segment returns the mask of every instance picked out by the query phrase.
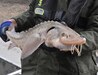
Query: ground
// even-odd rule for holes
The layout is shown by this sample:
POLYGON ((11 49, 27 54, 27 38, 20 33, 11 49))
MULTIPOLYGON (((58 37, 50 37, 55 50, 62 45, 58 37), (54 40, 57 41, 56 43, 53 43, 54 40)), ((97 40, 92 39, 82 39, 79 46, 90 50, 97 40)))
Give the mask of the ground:
POLYGON ((12 18, 12 17, 22 13, 23 12, 27 10, 31 1, 32 0, 0 0, 0 23, 10 18, 12 18))

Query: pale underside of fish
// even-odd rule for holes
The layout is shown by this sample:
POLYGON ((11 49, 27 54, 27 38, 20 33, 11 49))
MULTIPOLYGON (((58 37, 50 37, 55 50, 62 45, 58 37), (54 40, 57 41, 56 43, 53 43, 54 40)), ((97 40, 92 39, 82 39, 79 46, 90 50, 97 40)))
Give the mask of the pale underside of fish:
POLYGON ((37 50, 40 45, 44 43, 45 43, 46 46, 51 47, 55 47, 62 51, 71 51, 73 53, 75 50, 78 54, 79 56, 81 52, 81 49, 76 47, 77 46, 82 46, 82 43, 83 45, 86 41, 86 39, 82 37, 75 31, 70 28, 65 24, 62 24, 58 22, 54 21, 46 21, 48 22, 44 22, 39 24, 34 27, 29 29, 30 30, 20 32, 20 33, 13 31, 6 31, 6 33, 11 42, 13 43, 22 50, 22 54, 21 58, 23 59, 27 57, 32 54, 35 50, 37 50))

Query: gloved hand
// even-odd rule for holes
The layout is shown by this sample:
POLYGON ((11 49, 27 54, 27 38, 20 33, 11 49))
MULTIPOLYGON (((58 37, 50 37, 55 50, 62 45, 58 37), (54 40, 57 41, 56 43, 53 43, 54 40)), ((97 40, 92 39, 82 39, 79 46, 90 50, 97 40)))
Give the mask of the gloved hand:
POLYGON ((3 41, 7 42, 8 40, 6 33, 7 29, 8 31, 9 26, 11 26, 12 22, 10 21, 7 21, 3 22, 0 26, 0 37, 1 37, 3 41))

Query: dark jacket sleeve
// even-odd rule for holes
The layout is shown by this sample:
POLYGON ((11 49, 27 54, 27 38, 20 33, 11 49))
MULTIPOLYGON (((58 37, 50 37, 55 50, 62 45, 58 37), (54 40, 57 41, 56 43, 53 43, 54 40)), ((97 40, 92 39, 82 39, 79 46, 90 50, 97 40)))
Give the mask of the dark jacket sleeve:
POLYGON ((16 29, 15 27, 16 31, 20 31, 25 30, 29 28, 34 26, 35 25, 34 20, 34 11, 36 0, 32 0, 32 1, 29 6, 29 9, 26 11, 17 16, 13 17, 13 20, 14 18, 17 24, 17 26, 16 29))
POLYGON ((93 51, 98 49, 98 0, 95 0, 95 3, 91 11, 91 13, 89 17, 88 18, 88 24, 87 25, 88 29, 84 31, 81 31, 80 34, 84 37, 86 38, 86 43, 87 44, 83 45, 83 52, 93 51))

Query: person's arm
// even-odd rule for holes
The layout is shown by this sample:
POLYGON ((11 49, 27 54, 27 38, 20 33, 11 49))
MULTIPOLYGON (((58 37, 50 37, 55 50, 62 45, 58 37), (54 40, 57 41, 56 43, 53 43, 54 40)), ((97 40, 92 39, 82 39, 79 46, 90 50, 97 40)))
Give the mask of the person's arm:
POLYGON ((17 25, 15 29, 17 30, 15 31, 20 31, 28 29, 28 28, 33 26, 34 24, 35 26, 34 20, 34 16, 33 18, 34 12, 34 11, 36 0, 32 0, 32 1, 29 6, 29 9, 25 12, 19 15, 12 18, 13 19, 16 21, 17 25))
POLYGON ((72 28, 77 24, 80 14, 83 8, 87 2, 87 0, 68 0, 68 8, 65 15, 63 16, 62 20, 67 23, 68 26, 72 28))
POLYGON ((96 0, 96 1, 93 8, 92 7, 92 12, 90 16, 89 17, 87 27, 88 25, 88 29, 84 31, 82 31, 80 32, 81 36, 85 37, 86 39, 86 43, 87 44, 83 45, 83 52, 81 53, 86 52, 96 50, 98 49, 98 0, 96 0))

